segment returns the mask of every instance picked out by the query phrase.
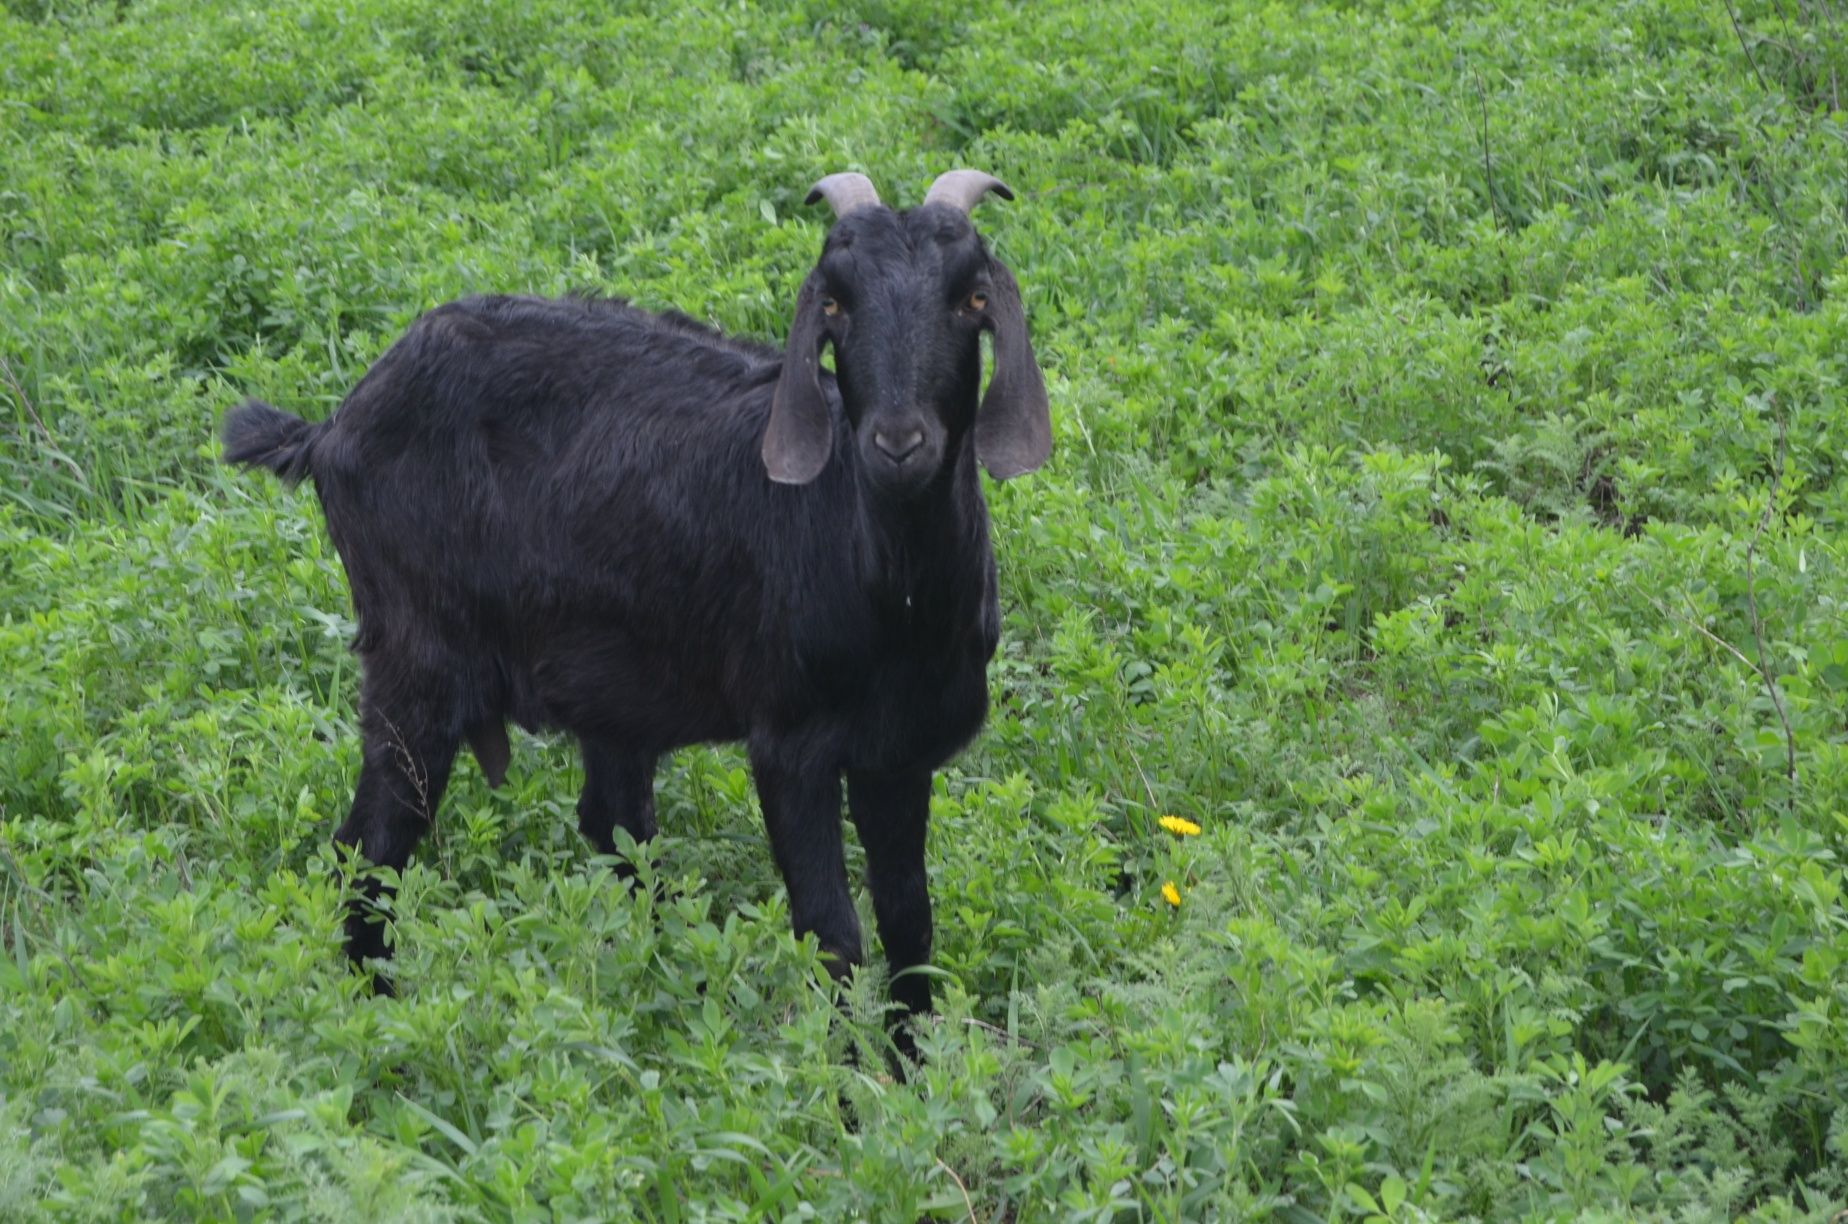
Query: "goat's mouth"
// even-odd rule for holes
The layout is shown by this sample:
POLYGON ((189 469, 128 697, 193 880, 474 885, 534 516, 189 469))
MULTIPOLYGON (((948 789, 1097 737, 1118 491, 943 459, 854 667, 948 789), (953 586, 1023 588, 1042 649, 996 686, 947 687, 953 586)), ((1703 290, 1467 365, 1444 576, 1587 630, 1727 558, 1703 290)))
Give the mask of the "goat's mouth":
POLYGON ((880 495, 904 499, 916 497, 931 484, 940 469, 943 455, 942 441, 923 428, 913 427, 908 429, 871 430, 860 441, 861 468, 869 484, 880 495))

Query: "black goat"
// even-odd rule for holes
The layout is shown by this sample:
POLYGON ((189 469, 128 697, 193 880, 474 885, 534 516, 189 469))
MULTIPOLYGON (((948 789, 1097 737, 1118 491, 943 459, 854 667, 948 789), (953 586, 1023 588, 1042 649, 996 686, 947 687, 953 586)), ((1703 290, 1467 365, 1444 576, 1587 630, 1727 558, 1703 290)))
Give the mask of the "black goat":
MULTIPOLYGON (((985 192, 1012 193, 987 174, 957 170, 941 176, 915 211, 888 210, 863 175, 829 175, 807 197, 830 201, 838 217, 797 297, 787 352, 731 338, 675 313, 658 317, 614 300, 471 297, 427 312, 374 364, 329 420, 315 425, 252 400, 224 420, 225 460, 313 479, 355 600, 364 756, 351 814, 335 836, 374 864, 401 869, 436 811, 460 742, 467 738, 491 784, 502 781, 509 754, 505 723, 566 729, 579 739, 587 778, 578 806, 580 831, 605 853, 618 823, 639 842, 656 832, 652 780, 659 754, 695 742, 745 740, 796 933, 814 932, 837 975, 861 961, 861 935, 842 860, 841 780, 866 853, 870 888, 898 1002, 914 1013, 931 1007, 927 977, 901 972, 928 962, 932 931, 924 854, 931 774, 974 736, 986 713, 986 672, 999 632, 996 580, 977 459, 998 479, 1038 468, 1052 447, 1047 401, 1013 275, 987 251, 967 215, 985 192), (978 411, 981 330, 994 334, 994 371, 978 411), (818 364, 825 343, 835 346, 835 374, 818 364)), ((378 919, 362 899, 347 916, 348 952, 357 960, 386 954, 378 919)))

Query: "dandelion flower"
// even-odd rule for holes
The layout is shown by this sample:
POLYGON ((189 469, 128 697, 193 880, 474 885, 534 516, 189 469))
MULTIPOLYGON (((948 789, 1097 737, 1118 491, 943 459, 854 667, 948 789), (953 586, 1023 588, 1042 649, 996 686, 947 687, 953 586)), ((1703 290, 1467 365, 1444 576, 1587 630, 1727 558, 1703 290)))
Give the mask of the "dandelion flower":
POLYGON ((1198 836, 1201 832, 1201 826, 1188 819, 1172 815, 1164 815, 1159 818, 1158 823, 1160 827, 1171 833, 1185 837, 1198 836))
POLYGON ((1180 907, 1182 898, 1181 894, 1174 882, 1170 880, 1164 883, 1161 891, 1163 897, 1171 907, 1180 907))

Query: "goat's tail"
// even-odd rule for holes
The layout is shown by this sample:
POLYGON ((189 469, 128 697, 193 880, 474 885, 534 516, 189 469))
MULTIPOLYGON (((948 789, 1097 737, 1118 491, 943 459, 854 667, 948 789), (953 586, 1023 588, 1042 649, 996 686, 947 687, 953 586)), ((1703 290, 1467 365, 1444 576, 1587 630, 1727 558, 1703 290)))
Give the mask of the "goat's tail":
POLYGON ((221 434, 224 447, 223 460, 231 464, 268 467, 290 486, 313 474, 310 461, 313 446, 322 428, 260 400, 250 399, 232 409, 224 418, 221 434))

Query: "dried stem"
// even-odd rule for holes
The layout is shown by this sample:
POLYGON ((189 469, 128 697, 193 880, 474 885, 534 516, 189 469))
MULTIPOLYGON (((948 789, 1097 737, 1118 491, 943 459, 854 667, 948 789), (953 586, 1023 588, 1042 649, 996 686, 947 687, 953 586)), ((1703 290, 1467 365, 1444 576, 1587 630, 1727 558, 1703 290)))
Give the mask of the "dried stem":
POLYGON ((980 1029, 1013 1044, 1036 1050, 1040 1048, 1034 1042, 993 1024, 974 1018, 965 1018, 964 1022, 966 1026, 980 1029))
MULTIPOLYGON (((1727 10, 1739 44, 1768 99, 1775 104, 1776 99, 1744 32, 1733 0, 1725 0, 1727 10)), ((1795 282, 1798 311, 1807 313, 1811 308, 1810 278, 1804 266, 1800 247, 1794 246, 1791 251, 1792 272, 1795 282)), ((1794 231, 1783 208, 1774 179, 1767 176, 1764 182, 1765 197, 1785 234, 1794 236, 1794 231)), ((1757 125, 1762 135, 1766 134, 1761 120, 1757 125)))
POLYGON ((1745 557, 1748 609, 1758 653, 1757 667, 1784 730, 1787 761, 1786 774, 1791 787, 1789 802, 1794 806, 1797 771, 1795 740, 1780 691, 1770 670, 1763 623, 1756 596, 1755 577, 1755 557, 1758 544, 1775 510, 1786 457, 1787 425, 1781 415, 1779 419, 1776 457, 1765 508, 1746 550, 1745 557))
POLYGON ((51 456, 68 467, 81 483, 87 486, 87 481, 81 468, 58 448, 56 440, 19 382, 4 355, 0 355, 0 377, 15 396, 51 451, 51 456))
POLYGON ((1731 655, 1755 673, 1759 671, 1755 662, 1736 647, 1715 634, 1695 618, 1700 614, 1684 593, 1683 600, 1688 603, 1690 615, 1684 617, 1670 610, 1652 596, 1648 597, 1650 601, 1662 615, 1669 618, 1679 620, 1731 655))
POLYGON ((1150 812, 1159 813, 1160 807, 1147 775, 1133 747, 1125 742, 1125 748, 1130 755, 1148 796, 1150 812))
POLYGON ((1479 72, 1472 64, 1471 71, 1476 87, 1481 118, 1480 140, 1486 187, 1492 212, 1499 228, 1505 233, 1511 228, 1501 208, 1494 181, 1491 155, 1489 117, 1486 102, 1486 92, 1479 72))
MULTIPOLYGON (((85 979, 56 936, 45 915, 46 907, 56 908, 59 904, 56 898, 32 883, 22 867, 5 844, 0 842, 0 860, 15 879, 20 895, 29 903, 34 919, 46 930, 42 940, 55 951, 66 967, 74 982, 82 983, 85 979)), ((18 907, 14 907, 14 923, 19 923, 18 907)))
MULTIPOLYGON (((1792 784, 1792 803, 1794 803, 1795 763, 1794 734, 1786 716, 1779 691, 1767 668, 1748 656, 1744 652, 1709 629, 1698 620, 1699 611, 1684 592, 1682 597, 1688 608, 1689 614, 1684 616, 1667 607, 1661 602, 1645 592, 1645 598, 1666 618, 1681 622, 1738 661, 1760 678, 1771 698, 1783 729, 1787 753, 1786 775, 1792 784)), ((1761 636, 1759 650, 1764 649, 1761 636)), ((1754 615, 1755 632, 1758 626, 1754 615)))
POLYGON ((971 1224, 981 1224, 976 1214, 971 1197, 964 1182, 951 1167, 939 1157, 935 1164, 940 1168, 953 1180, 962 1194, 971 1224))
POLYGON ((53 441, 52 435, 18 381, 4 355, 0 355, 0 374, 48 443, 53 441))
POLYGON ((1737 38, 1755 75, 1766 94, 1771 94, 1771 88, 1759 66, 1755 56, 1743 31, 1733 0, 1725 0, 1727 10, 1737 38))
POLYGON ((426 771, 413 753, 396 724, 381 713, 380 720, 385 724, 399 770, 416 794, 416 811, 427 821, 433 821, 434 814, 429 803, 426 771))

